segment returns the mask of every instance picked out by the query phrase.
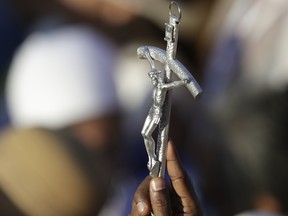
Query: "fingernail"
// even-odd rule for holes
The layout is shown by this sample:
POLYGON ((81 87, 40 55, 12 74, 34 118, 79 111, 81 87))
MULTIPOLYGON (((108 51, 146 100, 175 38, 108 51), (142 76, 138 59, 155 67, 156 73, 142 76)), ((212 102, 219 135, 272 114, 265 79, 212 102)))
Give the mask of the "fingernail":
POLYGON ((154 178, 156 179, 152 179, 151 182, 151 187, 153 191, 158 192, 156 191, 160 191, 164 189, 165 189, 166 185, 165 186, 165 181, 163 179, 159 178, 154 178))
POLYGON ((139 202, 138 204, 137 202, 137 209, 139 214, 142 214, 145 210, 145 204, 143 202, 139 202))

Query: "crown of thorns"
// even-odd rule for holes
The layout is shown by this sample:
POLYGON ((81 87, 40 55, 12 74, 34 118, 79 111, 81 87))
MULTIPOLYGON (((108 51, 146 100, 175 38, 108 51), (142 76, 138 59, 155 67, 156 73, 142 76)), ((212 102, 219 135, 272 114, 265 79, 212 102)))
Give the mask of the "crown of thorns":
POLYGON ((148 75, 151 76, 161 74, 161 70, 153 69, 149 71, 148 75))

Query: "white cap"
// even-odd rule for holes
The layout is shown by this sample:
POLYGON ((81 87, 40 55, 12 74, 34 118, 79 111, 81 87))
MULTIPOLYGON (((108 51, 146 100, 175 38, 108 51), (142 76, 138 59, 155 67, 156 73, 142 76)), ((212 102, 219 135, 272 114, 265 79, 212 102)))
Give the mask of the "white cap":
POLYGON ((98 117, 115 111, 118 107, 117 99, 113 76, 116 53, 114 48, 110 42, 86 26, 79 26, 68 26, 46 31, 38 32, 29 36, 16 54, 9 72, 7 81, 6 92, 8 107, 11 118, 12 124, 17 127, 43 127, 53 129, 58 129, 90 119, 98 117))

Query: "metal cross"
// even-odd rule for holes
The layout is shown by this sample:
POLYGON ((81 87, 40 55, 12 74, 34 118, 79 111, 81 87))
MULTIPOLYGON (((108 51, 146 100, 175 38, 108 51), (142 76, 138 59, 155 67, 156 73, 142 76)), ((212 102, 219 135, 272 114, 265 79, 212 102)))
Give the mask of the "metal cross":
POLYGON ((154 88, 152 97, 153 101, 148 115, 143 126, 142 133, 149 160, 148 161, 148 167, 151 176, 155 177, 157 176, 164 177, 166 165, 166 152, 168 140, 169 123, 170 119, 171 105, 171 89, 184 85, 185 85, 190 92, 195 98, 201 94, 202 92, 201 88, 188 70, 176 59, 176 55, 178 38, 178 33, 181 16, 181 11, 179 6, 175 1, 171 1, 169 8, 170 9, 169 16, 169 23, 166 23, 165 37, 164 39, 167 43, 166 51, 156 47, 150 46, 145 46, 137 48, 137 54, 139 58, 148 60, 150 64, 151 68, 150 72, 148 73, 154 88), (152 137, 152 133, 156 129, 159 124, 157 144, 156 144, 152 137), (164 71, 157 70, 154 63, 155 60, 164 65, 164 71), (172 81, 172 72, 180 79, 177 81, 172 81), (176 7, 179 15, 175 15, 172 11, 172 7, 176 7))

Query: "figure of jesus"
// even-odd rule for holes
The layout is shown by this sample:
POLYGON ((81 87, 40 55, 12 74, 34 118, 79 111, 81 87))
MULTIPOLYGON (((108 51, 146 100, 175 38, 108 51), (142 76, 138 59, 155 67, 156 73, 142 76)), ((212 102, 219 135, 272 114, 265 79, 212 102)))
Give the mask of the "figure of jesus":
POLYGON ((161 71, 156 69, 153 62, 148 50, 146 52, 147 59, 149 60, 151 66, 151 70, 148 74, 150 78, 151 82, 153 86, 152 99, 152 105, 150 109, 141 132, 142 136, 143 136, 146 149, 148 156, 148 163, 147 165, 149 170, 151 171, 155 164, 159 161, 156 155, 156 147, 155 142, 152 136, 153 132, 157 127, 159 123, 162 116, 162 109, 167 91, 185 84, 189 83, 189 80, 187 79, 165 83, 161 77, 161 71))

